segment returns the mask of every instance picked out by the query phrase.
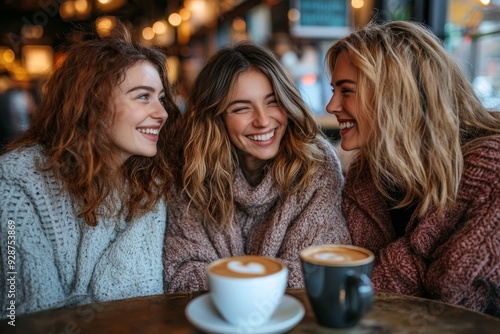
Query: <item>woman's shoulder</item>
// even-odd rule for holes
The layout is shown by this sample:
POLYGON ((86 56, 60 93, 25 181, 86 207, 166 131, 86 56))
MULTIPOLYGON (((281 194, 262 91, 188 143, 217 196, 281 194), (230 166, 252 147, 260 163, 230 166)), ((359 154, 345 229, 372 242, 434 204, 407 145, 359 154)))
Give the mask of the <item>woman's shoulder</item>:
POLYGON ((0 158, 0 166, 1 172, 0 176, 6 178, 17 178, 37 174, 37 169, 36 167, 39 162, 43 162, 45 159, 41 146, 37 145, 26 147, 18 148, 3 154, 0 158))
POLYGON ((337 152, 335 147, 329 140, 325 138, 321 138, 318 142, 318 146, 323 154, 322 161, 317 172, 315 174, 314 179, 330 178, 334 178, 333 183, 343 182, 343 176, 341 163, 337 152))
POLYGON ((325 158, 325 160, 328 164, 332 164, 339 165, 340 167, 340 162, 337 150, 334 145, 329 139, 321 137, 319 137, 318 140, 318 146, 323 153, 325 158))
POLYGON ((488 165, 491 165, 500 169, 500 165, 498 163, 500 160, 500 135, 495 135, 477 139, 467 144, 464 150, 464 160, 467 162, 473 162, 479 159, 484 162, 489 162, 488 165))
POLYGON ((500 179, 500 135, 496 135, 474 140, 474 142, 469 143, 464 150, 464 173, 466 177, 469 176, 474 179, 481 179, 488 182, 498 184, 500 179))

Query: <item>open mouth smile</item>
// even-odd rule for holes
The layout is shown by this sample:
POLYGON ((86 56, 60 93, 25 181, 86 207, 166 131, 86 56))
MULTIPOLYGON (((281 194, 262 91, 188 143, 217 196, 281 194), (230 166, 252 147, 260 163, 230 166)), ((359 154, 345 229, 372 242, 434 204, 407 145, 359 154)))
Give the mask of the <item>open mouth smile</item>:
POLYGON ((137 131, 143 134, 156 135, 158 135, 160 131, 160 129, 158 128, 136 128, 137 131))
POLYGON ((273 130, 267 133, 268 134, 256 135, 250 135, 246 137, 254 141, 267 141, 274 137, 275 135, 276 130, 274 128, 273 130))

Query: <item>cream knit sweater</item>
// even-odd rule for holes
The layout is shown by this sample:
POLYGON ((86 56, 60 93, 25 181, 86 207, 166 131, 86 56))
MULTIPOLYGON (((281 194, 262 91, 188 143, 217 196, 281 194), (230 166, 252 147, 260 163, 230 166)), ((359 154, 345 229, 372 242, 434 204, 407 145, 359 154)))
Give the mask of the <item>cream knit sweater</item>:
POLYGON ((121 217, 99 221, 97 227, 90 227, 80 218, 76 217, 75 205, 68 193, 60 192, 62 184, 50 173, 41 172, 35 168, 35 161, 44 158, 38 146, 19 151, 14 151, 0 157, 0 253, 0 316, 5 319, 7 307, 14 300, 17 315, 61 306, 163 293, 163 283, 162 248, 166 223, 166 207, 163 201, 151 212, 128 223, 121 217), (7 245, 13 242, 15 258, 8 258, 7 245), (7 293, 11 286, 15 288, 15 297, 7 293), (10 277, 15 277, 15 286, 6 281, 10 277))

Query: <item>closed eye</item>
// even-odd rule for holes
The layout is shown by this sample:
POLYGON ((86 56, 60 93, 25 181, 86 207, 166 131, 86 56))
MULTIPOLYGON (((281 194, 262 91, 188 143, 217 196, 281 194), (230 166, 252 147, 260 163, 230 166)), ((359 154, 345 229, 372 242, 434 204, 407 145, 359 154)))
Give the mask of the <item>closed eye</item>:
POLYGON ((272 99, 266 102, 268 103, 266 104, 271 105, 277 105, 278 103, 277 99, 272 99))
POLYGON ((251 110, 249 107, 239 107, 229 110, 230 113, 240 113, 247 112, 251 110))

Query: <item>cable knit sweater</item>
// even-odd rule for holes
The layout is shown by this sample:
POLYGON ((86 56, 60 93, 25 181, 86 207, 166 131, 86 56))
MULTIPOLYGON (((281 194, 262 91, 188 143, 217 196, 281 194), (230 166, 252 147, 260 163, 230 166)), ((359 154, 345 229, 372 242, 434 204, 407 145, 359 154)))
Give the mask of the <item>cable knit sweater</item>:
POLYGON ((19 151, 14 151, 0 157, 0 244, 2 248, 0 264, 0 289, 1 317, 5 319, 8 303, 15 300, 16 315, 61 306, 163 293, 163 277, 162 250, 166 221, 166 206, 162 201, 152 212, 126 223, 123 217, 101 219, 96 227, 90 227, 80 218, 76 217, 75 205, 68 193, 61 191, 62 183, 49 172, 41 172, 35 168, 35 162, 44 158, 38 146, 19 151), (15 276, 15 299, 6 292, 11 285, 7 278, 15 276), (8 258, 7 245, 15 240, 15 258, 8 258), (11 268, 8 260, 14 260, 11 268), (9 234, 9 230, 14 230, 15 234, 9 234))
POLYGON ((233 230, 224 230, 214 224, 204 227, 199 213, 191 209, 185 216, 187 202, 182 195, 174 194, 167 210, 169 223, 164 250, 165 284, 167 292, 207 290, 206 268, 209 263, 222 258, 244 254, 261 255, 279 258, 288 265, 289 272, 288 287, 303 287, 303 280, 298 252, 305 247, 316 244, 333 243, 350 243, 350 239, 344 219, 341 213, 341 189, 343 181, 339 161, 332 148, 329 146, 326 161, 315 174, 309 189, 280 197, 272 179, 271 173, 267 173, 262 182, 257 187, 250 187, 241 170, 237 171, 234 183, 236 211, 233 230))
POLYGON ((453 209, 447 209, 443 218, 439 218, 434 209, 429 210, 424 217, 417 219, 414 212, 403 237, 397 238, 392 225, 386 201, 376 190, 369 172, 365 171, 360 178, 349 172, 345 182, 343 208, 354 244, 370 249, 377 255, 373 271, 372 281, 376 290, 381 291, 428 297, 495 315, 500 317, 500 137, 482 141, 481 147, 471 150, 464 155, 464 170, 459 189, 457 204, 453 209))

